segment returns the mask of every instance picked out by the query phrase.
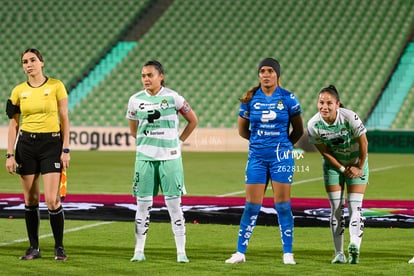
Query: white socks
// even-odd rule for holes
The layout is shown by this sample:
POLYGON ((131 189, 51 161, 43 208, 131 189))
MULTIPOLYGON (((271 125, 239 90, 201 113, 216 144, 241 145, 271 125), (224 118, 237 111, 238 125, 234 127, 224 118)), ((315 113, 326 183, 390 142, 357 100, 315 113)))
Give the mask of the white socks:
POLYGON ((348 196, 348 204, 349 220, 350 242, 355 244, 359 249, 361 242, 362 238, 364 229, 364 223, 362 213, 362 203, 364 194, 356 193, 349 193, 348 196))
POLYGON ((176 244, 177 254, 181 255, 185 255, 186 233, 185 221, 183 212, 181 206, 181 196, 165 196, 165 201, 171 220, 172 230, 174 234, 175 242, 176 244))
MULTIPOLYGON (((343 248, 344 238, 343 236, 345 227, 345 221, 343 215, 343 210, 344 200, 342 191, 337 191, 333 192, 328 192, 328 196, 330 203, 331 209, 330 224, 332 235, 333 240, 335 248, 335 253, 343 252, 343 248)), ((359 193, 350 193, 347 200, 348 202, 349 224, 350 242, 355 244, 359 248, 360 248, 364 227, 364 223, 362 213, 362 204, 364 195, 359 193)))
POLYGON ((344 202, 342 191, 336 191, 334 192, 328 192, 328 196, 330 203, 331 208, 330 225, 334 245, 335 249, 335 253, 343 252, 344 236, 345 222, 343 214, 344 202))
POLYGON ((143 253, 145 245, 146 239, 146 235, 148 231, 149 225, 150 214, 149 213, 152 207, 153 201, 153 196, 147 196, 145 197, 137 197, 137 209, 135 217, 135 253, 143 253))

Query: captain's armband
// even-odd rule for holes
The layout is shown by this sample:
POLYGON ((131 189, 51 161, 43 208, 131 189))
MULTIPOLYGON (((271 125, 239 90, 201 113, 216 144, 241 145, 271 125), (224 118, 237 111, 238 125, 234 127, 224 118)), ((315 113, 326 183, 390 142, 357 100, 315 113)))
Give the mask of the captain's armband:
POLYGON ((187 103, 189 102, 184 102, 183 107, 179 110, 180 114, 184 115, 185 114, 189 112, 190 110, 191 112, 191 106, 187 103))
POLYGON ((6 113, 10 120, 11 119, 12 119, 15 114, 19 114, 21 113, 20 108, 18 105, 13 105, 12 101, 9 98, 7 101, 6 109, 6 113))

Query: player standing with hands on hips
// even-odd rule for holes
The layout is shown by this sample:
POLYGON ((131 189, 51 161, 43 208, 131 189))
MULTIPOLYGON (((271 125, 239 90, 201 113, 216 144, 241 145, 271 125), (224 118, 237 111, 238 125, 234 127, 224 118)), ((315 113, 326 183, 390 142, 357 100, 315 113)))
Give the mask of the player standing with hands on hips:
POLYGON ((135 251, 131 261, 141 262, 145 260, 144 250, 150 219, 150 212, 153 202, 153 196, 156 196, 161 189, 169 213, 177 251, 177 263, 189 263, 185 250, 186 236, 185 220, 181 206, 181 195, 185 194, 184 177, 181 153, 181 143, 187 139, 196 127, 198 123, 196 115, 187 102, 181 95, 165 86, 165 78, 163 66, 158 61, 152 60, 144 64, 141 74, 141 79, 144 89, 130 97, 126 117, 129 121, 130 133, 136 140, 136 150, 135 173, 133 181, 133 193, 137 201, 137 209, 135 219, 135 251), (179 118, 178 113, 188 122, 183 130, 179 135, 179 118))
POLYGON ((261 208, 268 182, 271 181, 274 197, 274 204, 277 214, 283 248, 283 264, 296 265, 292 250, 294 226, 294 221, 291 209, 290 194, 294 168, 293 146, 304 133, 300 104, 294 95, 280 86, 280 66, 277 60, 270 58, 264 58, 258 66, 259 85, 249 90, 241 99, 238 122, 239 135, 249 141, 249 148, 248 159, 245 171, 245 186, 246 198, 245 207, 241 218, 236 252, 225 263, 232 264, 245 262, 245 254, 261 208), (288 131, 292 125, 292 132, 288 131))
POLYGON ((310 119, 307 126, 310 141, 316 147, 323 157, 323 170, 325 187, 331 207, 330 225, 335 249, 335 256, 331 263, 347 263, 343 250, 345 221, 343 216, 344 200, 344 190, 346 185, 349 217, 350 242, 348 247, 349 263, 356 265, 359 261, 359 255, 364 226, 362 211, 362 202, 369 176, 368 163, 368 143, 366 135, 366 129, 359 117, 356 113, 342 106, 338 92, 335 86, 331 85, 320 90, 317 104, 319 112, 310 119))
POLYGON ((43 179, 45 200, 48 210, 50 223, 55 241, 55 260, 65 261, 67 258, 63 245, 64 219, 64 212, 60 201, 59 190, 61 171, 69 166, 70 157, 69 150, 69 132, 68 99, 66 89, 60 80, 49 78, 43 74, 44 61, 42 55, 37 49, 29 48, 22 53, 21 60, 23 70, 27 77, 27 81, 18 85, 13 89, 10 97, 7 102, 6 113, 10 119, 8 133, 8 145, 6 157, 6 169, 11 174, 19 174, 24 193, 25 207, 25 220, 30 246, 20 260, 31 260, 41 257, 39 246, 39 231, 40 217, 39 213, 40 187, 40 173, 43 179), (17 140, 15 155, 13 151, 16 140, 17 140))

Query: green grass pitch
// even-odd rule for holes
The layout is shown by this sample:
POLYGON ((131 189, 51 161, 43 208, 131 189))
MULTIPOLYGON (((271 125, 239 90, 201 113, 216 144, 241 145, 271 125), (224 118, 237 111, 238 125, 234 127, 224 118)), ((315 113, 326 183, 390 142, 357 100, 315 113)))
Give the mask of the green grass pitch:
MULTIPOLYGON (((23 219, 0 219, 0 265, 3 275, 146 275, 296 275, 300 274, 315 275, 409 275, 414 273, 414 266, 406 263, 414 255, 413 230, 396 228, 366 228, 361 250, 361 259, 359 265, 330 265, 333 249, 329 228, 323 227, 295 227, 294 250, 297 266, 286 266, 282 264, 280 236, 276 227, 268 226, 257 226, 248 249, 246 264, 227 265, 223 262, 235 251, 238 225, 187 224, 187 253, 191 262, 187 264, 176 264, 175 248, 171 227, 168 223, 151 223, 146 249, 147 262, 135 263, 128 262, 133 252, 134 243, 133 222, 88 221, 66 220, 65 246, 69 257, 67 262, 60 263, 53 260, 53 241, 48 220, 41 220, 41 238, 42 258, 34 261, 19 261, 18 257, 23 253, 27 246, 26 233, 23 219)), ((75 151, 71 154, 72 162, 68 172, 68 193, 119 194, 129 194, 133 170, 134 152, 75 151)), ((183 158, 188 196, 244 196, 244 168, 246 160, 246 153, 203 153, 183 152, 183 158)), ((395 154, 369 154, 370 182, 365 199, 402 199, 409 200, 414 198, 414 191, 412 184, 414 161, 413 155, 395 154)), ((321 157, 316 153, 305 153, 302 159, 296 160, 297 171, 292 189, 292 197, 325 197, 321 176, 321 157)), ((21 193, 21 188, 17 176, 9 176, 4 169, 0 171, 0 193, 21 193)), ((348 241, 347 230, 344 242, 348 241)), ((271 196, 270 190, 265 196, 271 196)))

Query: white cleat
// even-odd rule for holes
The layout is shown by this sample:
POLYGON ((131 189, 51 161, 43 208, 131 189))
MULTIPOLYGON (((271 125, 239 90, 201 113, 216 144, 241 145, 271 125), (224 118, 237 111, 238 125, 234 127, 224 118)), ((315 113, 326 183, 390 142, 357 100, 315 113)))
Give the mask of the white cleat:
POLYGON ((177 262, 180 263, 189 263, 189 260, 185 254, 180 254, 178 255, 177 256, 177 262))
POLYGON ((410 264, 414 264, 414 257, 407 262, 410 264))
POLYGON ((334 258, 331 262, 333 264, 342 264, 347 263, 346 257, 344 253, 340 252, 336 254, 334 258))
POLYGON ((296 265, 296 263, 294 259, 294 255, 291 253, 284 253, 283 258, 283 263, 287 265, 296 265))
POLYGON ((227 259, 225 262, 226 264, 230 264, 243 263, 246 261, 245 256, 245 254, 239 252, 235 252, 237 253, 232 254, 231 258, 227 259))
POLYGON ((146 260, 145 255, 143 253, 139 252, 137 253, 135 253, 133 257, 129 260, 132 262, 141 262, 146 260))

